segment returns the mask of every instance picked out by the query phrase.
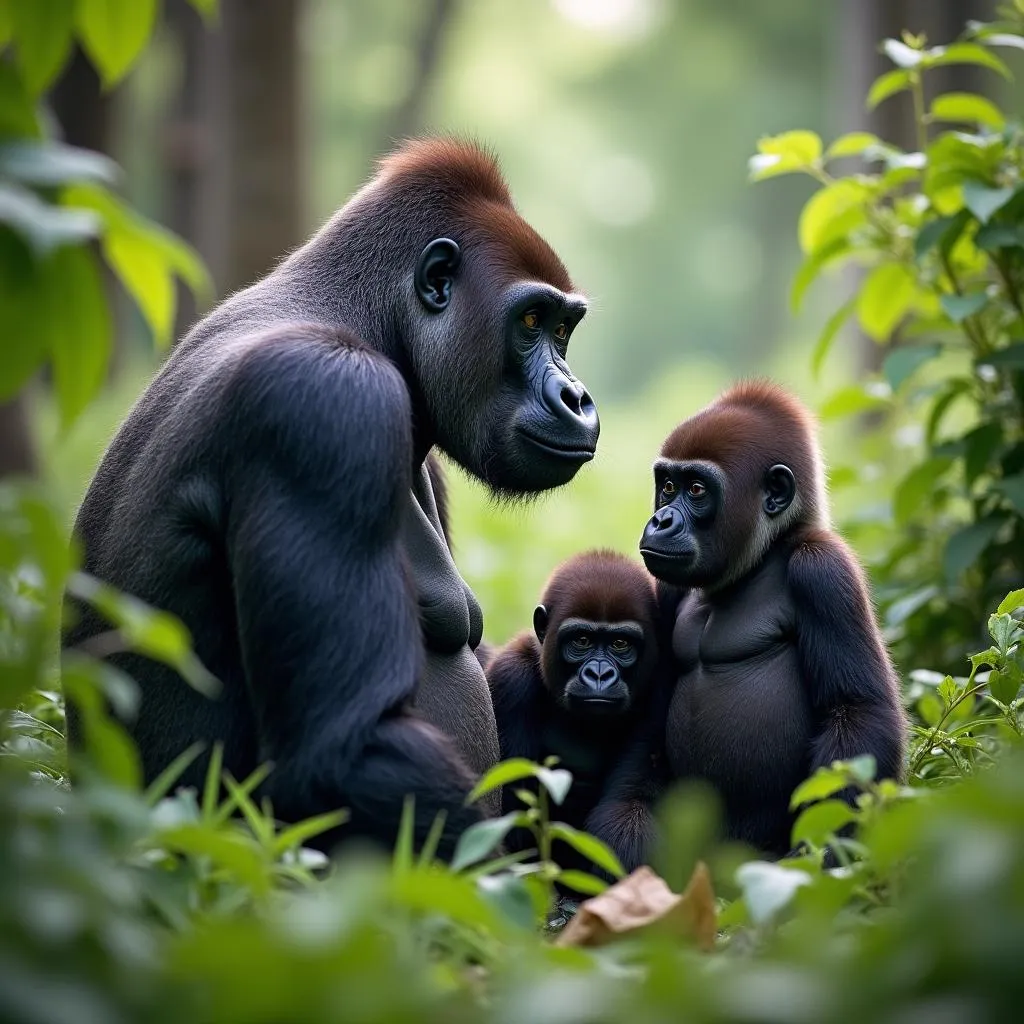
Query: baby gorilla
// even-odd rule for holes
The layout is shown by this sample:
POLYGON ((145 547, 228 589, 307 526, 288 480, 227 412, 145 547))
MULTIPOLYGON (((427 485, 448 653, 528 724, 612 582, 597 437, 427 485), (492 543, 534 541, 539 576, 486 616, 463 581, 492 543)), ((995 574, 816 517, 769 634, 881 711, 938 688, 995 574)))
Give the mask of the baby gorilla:
MULTIPOLYGON (((611 551, 592 551, 570 558, 554 572, 534 613, 534 634, 522 633, 493 655, 487 673, 497 719, 501 758, 524 757, 538 762, 554 754, 574 778, 566 803, 557 809, 556 818, 599 837, 613 849, 628 872, 645 862, 651 835, 650 804, 657 734, 651 715, 659 655, 656 632, 658 617, 653 582, 643 567, 611 551)), ((561 846, 554 855, 562 866, 589 868, 561 846)), ((506 791, 503 810, 509 812, 519 806, 514 794, 506 791)))

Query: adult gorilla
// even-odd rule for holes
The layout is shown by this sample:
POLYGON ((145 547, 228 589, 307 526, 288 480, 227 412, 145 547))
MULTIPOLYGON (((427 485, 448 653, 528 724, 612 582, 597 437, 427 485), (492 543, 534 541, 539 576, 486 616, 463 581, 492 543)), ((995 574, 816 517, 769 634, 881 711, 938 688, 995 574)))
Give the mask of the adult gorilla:
MULTIPOLYGON (((221 699, 209 702, 162 665, 134 656, 120 658, 142 686, 141 710, 131 726, 149 780, 193 741, 223 741, 225 767, 240 778, 266 760, 275 765, 265 787, 278 817, 291 821, 346 805, 351 811, 350 831, 390 841, 406 794, 414 795, 420 838, 440 810, 447 814, 442 852, 482 811, 463 806, 474 777, 498 758, 495 721, 483 672, 473 653, 482 632, 480 609, 452 560, 440 521, 426 460, 435 445, 501 497, 533 493, 567 483, 594 453, 600 427, 594 403, 564 362, 570 334, 587 309, 555 253, 516 212, 493 157, 450 139, 409 143, 381 163, 378 174, 309 241, 264 279, 224 301, 183 339, 116 435, 84 500, 77 523, 89 573, 180 617, 191 630, 197 654, 223 684, 221 699)), ((73 645, 106 627, 87 609, 66 640, 73 645)), ((200 760, 182 781, 196 785, 206 768, 200 760)))

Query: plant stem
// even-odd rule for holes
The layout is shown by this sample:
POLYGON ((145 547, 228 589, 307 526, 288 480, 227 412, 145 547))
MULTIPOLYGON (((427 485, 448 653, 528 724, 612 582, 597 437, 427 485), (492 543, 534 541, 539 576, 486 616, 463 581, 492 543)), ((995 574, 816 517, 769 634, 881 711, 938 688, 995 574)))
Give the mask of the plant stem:
POLYGON ((923 81, 920 71, 913 71, 910 76, 918 150, 923 153, 927 146, 927 130, 925 120, 923 81))
POLYGON ((919 749, 918 753, 910 764, 909 769, 911 774, 917 771, 924 757, 936 744, 936 738, 942 726, 954 709, 969 697, 973 697, 984 688, 985 684, 978 684, 972 687, 970 685, 973 680, 977 670, 973 670, 968 680, 968 688, 954 700, 950 704, 928 735, 927 740, 919 749))

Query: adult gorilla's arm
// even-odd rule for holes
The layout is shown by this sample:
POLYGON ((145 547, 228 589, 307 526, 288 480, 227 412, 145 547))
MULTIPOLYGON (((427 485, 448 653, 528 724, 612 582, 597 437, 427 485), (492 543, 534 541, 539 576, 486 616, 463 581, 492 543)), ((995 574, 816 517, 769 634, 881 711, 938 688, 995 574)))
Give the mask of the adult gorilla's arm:
POLYGON ((418 618, 400 544, 402 512, 410 490, 412 457, 409 399, 401 376, 389 362, 340 332, 298 325, 272 332, 249 344, 234 370, 227 407, 233 420, 223 436, 239 439, 225 466, 227 552, 234 585, 240 652, 256 718, 261 757, 275 764, 267 788, 277 814, 291 821, 346 805, 359 833, 391 838, 406 793, 415 796, 417 835, 422 838, 439 810, 447 814, 442 854, 480 813, 463 805, 473 779, 442 734, 405 711, 416 687, 421 655, 418 618))

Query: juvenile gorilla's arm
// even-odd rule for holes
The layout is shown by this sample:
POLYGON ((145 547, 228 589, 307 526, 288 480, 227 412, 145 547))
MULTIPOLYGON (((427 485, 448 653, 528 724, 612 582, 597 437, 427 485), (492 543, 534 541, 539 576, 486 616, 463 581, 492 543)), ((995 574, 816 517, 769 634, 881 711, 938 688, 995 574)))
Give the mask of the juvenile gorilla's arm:
POLYGON ((903 778, 905 767, 906 721, 899 697, 899 684, 876 624, 862 570, 844 544, 836 535, 816 530, 804 536, 794 550, 789 565, 789 581, 796 612, 797 640, 801 670, 818 723, 811 753, 811 772, 840 760, 871 753, 877 761, 877 778, 903 778))
POLYGON ((406 794, 415 797, 417 837, 422 840, 439 810, 447 814, 441 853, 449 853, 460 831, 479 818, 479 811, 463 806, 473 779, 444 736, 405 710, 415 691, 421 653, 416 604, 407 579, 400 543, 401 512, 409 492, 412 455, 409 401, 401 376, 384 360, 348 337, 303 337, 299 327, 269 335, 240 358, 227 407, 239 421, 229 425, 224 436, 238 438, 239 450, 226 460, 227 552, 233 578, 241 657, 255 713, 261 758, 275 763, 266 787, 278 815, 292 821, 345 806, 359 832, 390 840, 406 794))

